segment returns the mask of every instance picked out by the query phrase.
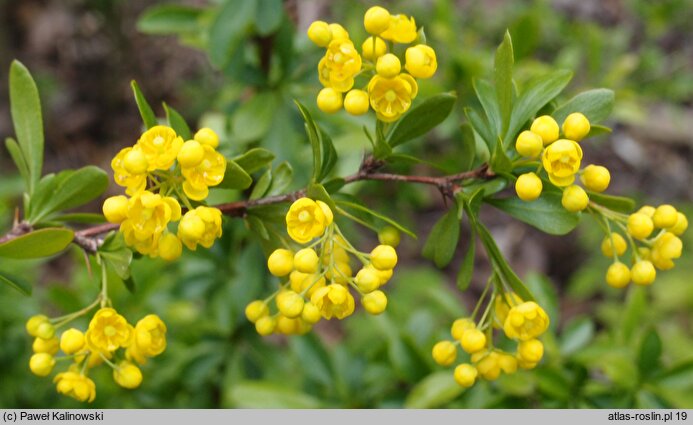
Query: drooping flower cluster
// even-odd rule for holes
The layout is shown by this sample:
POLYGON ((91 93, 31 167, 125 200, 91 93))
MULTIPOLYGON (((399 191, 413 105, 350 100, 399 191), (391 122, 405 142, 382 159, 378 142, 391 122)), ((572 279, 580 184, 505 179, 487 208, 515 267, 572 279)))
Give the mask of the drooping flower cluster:
MULTIPOLYGON (((253 301, 246 307, 246 316, 255 326, 258 333, 262 335, 277 333, 289 335, 306 333, 321 319, 344 319, 354 312, 356 303, 352 291, 361 296, 361 304, 368 313, 376 315, 383 312, 387 305, 387 296, 379 288, 390 280, 397 261, 397 253, 392 245, 379 245, 369 253, 359 252, 346 240, 333 219, 333 212, 327 204, 307 198, 301 198, 292 204, 286 216, 287 232, 295 242, 306 247, 297 250, 281 248, 272 252, 267 261, 269 272, 282 280, 279 290, 266 299, 253 301), (350 256, 354 256, 362 265, 361 269, 354 275, 350 256)), ((389 234, 388 239, 392 241, 393 237, 389 234)))
MULTIPOLYGON (((440 341, 433 346, 432 355, 435 361, 442 366, 450 366, 458 361, 458 345, 469 360, 457 364, 454 373, 455 381, 462 386, 471 388, 479 377, 491 381, 497 379, 501 373, 512 374, 519 369, 533 369, 543 357, 543 344, 538 338, 548 329, 549 319, 544 310, 536 303, 532 301, 525 302, 513 292, 498 293, 489 300, 485 313, 477 324, 472 316, 456 319, 451 328, 452 341, 448 340, 440 341), (494 327, 502 328, 506 338, 517 341, 516 353, 510 353, 494 346, 494 327)), ((479 303, 483 302, 483 296, 479 303)))
POLYGON ((407 48, 401 58, 394 53, 394 44, 411 44, 417 40, 418 34, 414 18, 399 14, 393 15, 383 7, 373 6, 364 15, 364 25, 370 36, 361 44, 361 55, 346 31, 340 24, 314 21, 307 31, 309 37, 316 45, 327 48, 325 55, 318 64, 318 77, 324 87, 317 96, 318 107, 324 112, 333 113, 343 108, 352 115, 364 115, 371 107, 380 121, 393 122, 409 109, 418 92, 417 78, 425 79, 433 76, 438 68, 435 51, 424 43, 419 43, 407 48))
POLYGON ((108 221, 119 224, 126 243, 139 253, 168 260, 175 260, 181 255, 183 243, 192 251, 199 245, 209 248, 221 234, 221 214, 218 209, 202 206, 193 209, 191 201, 202 201, 208 196, 209 188, 222 182, 226 167, 226 158, 215 150, 220 142, 215 132, 207 128, 200 129, 192 139, 184 142, 171 127, 158 125, 144 132, 135 145, 121 150, 112 161, 115 183, 126 188, 126 193, 130 198, 122 195, 110 197, 103 203, 103 213, 108 221), (169 224, 180 221, 177 233, 170 231, 169 224), (187 206, 188 211, 182 216, 180 202, 187 206))
POLYGON ((129 389, 137 388, 143 380, 142 372, 134 363, 144 364, 148 358, 162 354, 166 347, 166 326, 158 316, 151 314, 138 321, 134 327, 111 307, 102 307, 93 316, 85 333, 73 327, 63 331, 59 338, 55 335, 58 329, 83 313, 73 314, 64 317, 52 319, 42 315, 34 316, 28 320, 26 327, 28 334, 35 338, 32 346, 34 353, 29 362, 30 369, 35 375, 43 377, 50 375, 57 362, 71 362, 65 371, 57 374, 54 378, 57 392, 83 402, 92 402, 96 395, 96 386, 88 376, 91 369, 105 363, 113 369, 113 379, 120 386, 129 389), (54 357, 61 349, 65 356, 54 357))

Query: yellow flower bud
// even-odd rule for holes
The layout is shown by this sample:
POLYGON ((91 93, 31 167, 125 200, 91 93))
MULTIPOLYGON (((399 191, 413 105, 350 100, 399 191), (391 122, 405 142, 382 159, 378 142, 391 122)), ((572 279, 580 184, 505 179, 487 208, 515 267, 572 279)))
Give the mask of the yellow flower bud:
POLYGON ((674 226, 677 222, 678 218, 677 211, 673 206, 665 204, 657 207, 652 217, 653 223, 655 227, 660 228, 669 228, 674 226))
POLYGON ((246 318, 252 323, 256 323, 262 318, 268 316, 269 312, 269 308, 266 302, 262 300, 254 300, 246 306, 245 311, 246 318))
POLYGON ((317 104, 320 110, 327 113, 334 113, 338 111, 342 108, 343 103, 342 98, 342 94, 334 89, 329 87, 322 89, 319 93, 317 97, 317 104))
POLYGON ((194 135, 193 139, 198 142, 202 145, 207 145, 215 149, 219 146, 219 138, 216 132, 209 128, 201 128, 194 135))
POLYGON ((634 213, 629 216, 627 221, 627 225, 628 233, 635 238, 641 240, 647 238, 652 232, 654 228, 653 220, 649 217, 643 213, 634 213))
POLYGON ((198 166, 202 161, 204 157, 204 150, 201 143, 195 140, 187 140, 182 146, 177 156, 177 159, 181 166, 185 168, 192 168, 198 166))
POLYGON ((36 353, 46 353, 51 355, 55 355, 59 349, 59 341, 57 337, 54 337, 50 339, 43 339, 36 337, 32 345, 32 350, 36 353))
POLYGON ((159 240, 159 256, 163 259, 167 261, 173 261, 177 259, 181 256, 182 252, 182 243, 178 237, 174 234, 166 232, 159 240))
POLYGON ((515 184, 515 189, 519 198, 524 201, 535 201, 541 194, 543 187, 541 179, 533 172, 529 172, 519 176, 515 184))
POLYGON ((379 35, 386 40, 390 40, 396 43, 400 43, 404 44, 413 42, 416 39, 417 35, 416 23, 413 17, 407 17, 406 15, 399 14, 390 16, 390 22, 387 29, 379 35))
POLYGON ((525 341, 521 341, 518 346, 518 357, 522 360, 526 362, 533 363, 537 363, 543 358, 544 348, 542 342, 537 339, 532 339, 525 341))
POLYGON ((356 284, 360 291, 364 293, 369 293, 377 289, 380 285, 380 279, 374 269, 363 268, 356 274, 355 279, 356 284))
POLYGON ((343 262, 335 262, 333 266, 327 270, 325 276, 328 280, 345 285, 347 284, 348 278, 352 276, 353 273, 349 263, 343 262))
POLYGON ((442 366, 448 366, 455 362, 457 355, 457 350, 455 344, 449 341, 440 341, 433 346, 432 351, 432 357, 436 363, 442 366))
POLYGON ((123 360, 113 372, 113 380, 120 386, 127 389, 134 389, 140 386, 143 378, 141 370, 136 366, 130 362, 123 360))
POLYGON ((293 260, 294 266, 299 272, 311 274, 317 272, 319 264, 319 259, 317 254, 314 249, 310 248, 305 248, 296 252, 293 260))
POLYGON ((516 372, 518 367, 518 360, 514 356, 504 353, 499 354, 498 362, 500 367, 503 372, 507 374, 511 374, 516 372))
MULTIPOLYGON (((26 324, 26 330, 28 334, 34 337, 38 337, 38 330, 39 326, 49 321, 48 317, 44 315, 37 315, 30 317, 26 324)), ((51 338, 46 338, 49 339, 51 338)))
POLYGON ((345 40, 349 40, 349 35, 345 28, 339 24, 335 23, 332 23, 328 25, 328 29, 330 30, 332 36, 332 40, 338 40, 340 39, 345 40))
POLYGON ((371 251, 370 256, 371 262, 374 267, 379 270, 392 270, 396 266, 398 258, 396 252, 394 248, 388 245, 379 245, 371 251))
POLYGON ((608 188, 610 181, 610 173, 606 167, 595 165, 588 165, 583 171, 581 178, 581 180, 587 189, 599 193, 604 191, 608 188))
POLYGON ((190 214, 190 211, 184 215, 179 224, 178 231, 178 237, 189 240, 197 240, 201 239, 205 232, 206 228, 204 221, 198 215, 194 214, 190 214))
POLYGON ((562 128, 565 138, 576 141, 580 141, 587 136, 590 130, 590 125, 589 121, 582 113, 576 112, 567 116, 563 123, 562 128))
POLYGON ((107 198, 104 202, 102 209, 104 215, 107 221, 118 224, 123 222, 127 218, 128 204, 128 199, 122 195, 107 198))
POLYGON ((47 353, 35 353, 30 359, 29 365, 31 372, 37 376, 42 377, 49 375, 52 371, 55 364, 55 360, 53 356, 47 353))
POLYGON ((623 237, 619 234, 614 232, 609 235, 611 236, 606 236, 603 240, 601 244, 601 250, 604 256, 610 258, 614 256, 613 245, 616 249, 616 255, 620 256, 624 254, 627 248, 627 244, 623 237))
POLYGON ((451 327, 451 334, 454 339, 461 341, 463 336, 466 331, 471 329, 475 329, 476 327, 475 323, 469 318, 459 318, 453 322, 453 324, 451 327))
POLYGON ((332 39, 332 34, 327 23, 323 21, 313 21, 307 30, 307 34, 310 40, 315 44, 320 47, 325 47, 329 44, 332 39))
POLYGON ((571 212, 578 212, 584 210, 588 206, 589 202, 589 198, 586 192, 580 186, 572 185, 565 188, 563 192, 562 199, 562 204, 565 209, 571 212))
POLYGON ((373 36, 368 38, 363 42, 362 46, 362 55, 365 60, 375 61, 387 52, 387 46, 385 42, 379 37, 373 36))
POLYGON ((543 142, 544 146, 548 145, 552 143, 558 139, 559 135, 559 128, 557 123, 552 117, 548 115, 544 115, 539 117, 534 120, 530 128, 532 132, 540 136, 543 142))
POLYGON ((478 352, 482 350, 486 347, 487 339, 484 333, 477 329, 471 329, 464 332, 461 341, 461 345, 464 351, 471 354, 478 352))
POLYGON ((267 261, 267 266, 271 274, 278 277, 282 277, 291 273, 294 268, 294 254, 290 250, 284 249, 275 249, 269 257, 267 261))
POLYGON ((371 34, 378 35, 389 28, 390 20, 390 14, 385 8, 378 6, 373 6, 367 10, 364 16, 364 26, 367 32, 371 34))
POLYGON ((653 251, 656 252, 659 257, 667 259, 675 259, 681 257, 683 246, 683 241, 671 232, 666 232, 659 237, 658 237, 653 246, 653 251))
POLYGON ((606 281, 609 286, 616 288, 622 288, 628 285, 630 281, 631 277, 631 272, 629 268, 624 264, 620 262, 614 262, 607 270, 606 277, 606 281))
POLYGON ((367 92, 361 90, 355 89, 351 89, 346 95, 344 99, 344 107, 347 112, 352 115, 362 115, 368 112, 369 108, 369 100, 367 92))
POLYGON ((363 306, 368 313, 375 315, 382 314, 380 313, 384 312, 387 306, 387 297, 381 290, 376 290, 363 296, 361 301, 363 306))
POLYGON ((543 148, 543 142, 541 136, 531 131, 522 131, 518 136, 516 140, 515 147, 518 153, 522 156, 532 158, 538 157, 541 152, 543 148))
POLYGON ((276 303, 277 307, 281 313, 288 318, 295 318, 301 315, 304 305, 304 300, 302 296, 295 292, 290 290, 286 290, 279 293, 276 298, 276 303))
POLYGON ((631 276, 633 283, 640 285, 649 285, 653 283, 656 277, 656 270, 652 262, 646 260, 642 260, 635 263, 631 269, 631 276))
POLYGON ((55 334, 55 328, 50 322, 46 321, 39 325, 36 332, 36 336, 43 339, 48 340, 53 338, 55 334))
POLYGON ((317 323, 321 318, 321 314, 319 309, 311 302, 304 303, 304 306, 301 315, 302 320, 311 325, 317 323))
POLYGON ((481 376, 485 379, 491 381, 497 379, 500 375, 501 370, 499 362, 499 355, 495 352, 490 352, 485 356, 480 359, 476 365, 476 368, 481 376))
POLYGON ((63 352, 68 355, 72 355, 82 350, 85 346, 85 338, 84 333, 77 329, 72 328, 63 332, 60 339, 60 347, 63 352))
POLYGON ((457 366, 454 371, 454 378, 457 383, 461 386, 467 388, 473 386, 477 377, 478 373, 477 369, 473 366, 467 363, 464 363, 457 366))
POLYGON ((688 226, 688 222, 687 218, 683 213, 679 212, 677 214, 677 219, 676 224, 669 229, 672 233, 678 236, 682 235, 686 230, 688 226))
POLYGON ((380 243, 384 245, 389 245, 395 248, 399 245, 400 241, 400 231, 394 227, 390 226, 383 227, 378 233, 378 238, 380 243))
POLYGON ((396 76, 400 73, 401 69, 401 64, 399 58, 395 55, 391 53, 388 53, 378 58, 376 65, 376 70, 378 74, 382 77, 387 78, 392 78, 396 76))
POLYGON ((380 284, 381 286, 387 283, 391 278, 393 274, 393 270, 392 269, 386 270, 380 270, 375 268, 372 264, 369 264, 365 267, 376 272, 380 280, 380 284))
POLYGON ((636 212, 641 213, 642 213, 646 215, 651 218, 653 217, 655 212, 655 208, 654 207, 649 205, 644 205, 646 206, 643 206, 636 212))
POLYGON ((418 45, 408 48, 405 53, 405 68, 413 77, 425 79, 433 76, 437 69, 437 61, 435 51, 429 46, 422 44, 418 44, 418 45))
POLYGON ((256 329, 257 333, 263 336, 269 335, 273 333, 276 326, 276 319, 270 316, 264 316, 258 320, 255 324, 256 329))
POLYGON ((123 162, 123 166, 128 173, 133 174, 143 174, 147 172, 148 166, 148 162, 146 157, 143 152, 138 149, 131 149, 125 156, 123 162))

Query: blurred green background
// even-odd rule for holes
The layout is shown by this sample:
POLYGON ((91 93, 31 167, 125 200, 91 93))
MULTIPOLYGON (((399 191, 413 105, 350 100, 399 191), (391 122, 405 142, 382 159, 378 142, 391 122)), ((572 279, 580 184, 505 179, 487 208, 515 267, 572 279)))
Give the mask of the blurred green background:
MULTIPOLYGON (((350 189, 370 206, 414 228, 420 239, 402 238, 400 266, 386 289, 390 299, 387 313, 374 318, 359 312, 344 322, 323 322, 308 336, 260 338, 242 314, 247 302, 271 291, 277 284, 265 269, 262 248, 240 219, 226 222, 222 239, 211 250, 189 253, 173 265, 145 259, 132 264, 137 290, 133 295, 121 285, 111 285, 114 304, 131 323, 153 311, 168 324, 169 349, 144 367, 144 384, 133 392, 116 387, 106 366, 96 369, 97 398, 91 408, 325 407, 366 408, 374 407, 535 408, 586 407, 693 408, 693 290, 692 231, 684 235, 684 254, 674 270, 660 273, 652 288, 618 291, 606 287, 603 277, 609 262, 599 254, 600 231, 589 218, 567 237, 549 237, 486 206, 481 215, 511 263, 552 316, 552 327, 545 339, 547 353, 541 367, 463 390, 452 381, 452 370, 436 367, 429 355, 433 343, 448 336, 450 322, 472 308, 490 271, 479 248, 473 285, 462 295, 453 285, 469 236, 464 228, 457 258, 443 271, 419 256, 426 235, 445 209, 439 194, 429 188, 369 182, 350 189)), ((293 97, 310 106, 317 120, 331 133, 340 156, 338 175, 355 171, 367 146, 361 127, 367 121, 340 113, 329 117, 317 112, 313 102, 319 88, 315 67, 322 52, 308 41, 304 31, 314 18, 344 24, 358 44, 365 37, 361 16, 374 2, 250 0, 187 1, 170 5, 154 1, 94 0, 0 0, 0 136, 12 135, 6 80, 10 61, 16 57, 31 69, 41 92, 47 137, 46 172, 94 163, 108 170, 111 156, 137 139, 142 126, 128 84, 135 78, 152 104, 167 101, 197 127, 210 126, 221 132, 223 153, 234 156, 253 146, 267 147, 294 167, 293 189, 307 182, 309 149, 293 97)), ((438 54, 437 77, 422 83, 419 100, 439 91, 458 91, 458 110, 428 138, 409 145, 407 153, 440 164, 441 172, 420 165, 398 164, 395 171, 424 174, 455 171, 460 148, 457 126, 463 120, 462 107, 476 103, 470 81, 490 74, 494 49, 510 27, 516 54, 516 79, 522 81, 551 68, 571 68, 576 74, 564 97, 588 88, 607 87, 617 91, 612 134, 589 140, 584 152, 590 162, 607 165, 613 174, 610 193, 628 195, 649 204, 673 203, 691 218, 693 211, 693 3, 687 0, 419 1, 383 1, 389 10, 414 16, 438 54)), ((97 277, 89 276, 81 254, 76 250, 43 263, 0 260, 0 267, 31 278, 35 292, 31 299, 0 286, 0 408, 81 407, 79 403, 58 395, 49 379, 36 378, 27 370, 32 340, 23 332, 26 318, 41 311, 56 316, 85 306, 97 294, 97 277)), ((0 230, 9 229, 22 187, 5 149, 0 150, 0 230)), ((357 246, 366 249, 376 243, 375 234, 345 223, 357 246)), ((244 195, 217 191, 215 200, 244 195)))

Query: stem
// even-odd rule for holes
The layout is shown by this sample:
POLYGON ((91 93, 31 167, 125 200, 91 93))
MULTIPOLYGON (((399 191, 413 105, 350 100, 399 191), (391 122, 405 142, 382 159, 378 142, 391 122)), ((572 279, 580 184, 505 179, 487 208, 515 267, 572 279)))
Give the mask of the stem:
POLYGON ((54 327, 58 328, 85 314, 98 305, 101 300, 102 294, 100 293, 94 301, 89 305, 80 310, 66 315, 51 319, 51 322, 54 322, 54 327))

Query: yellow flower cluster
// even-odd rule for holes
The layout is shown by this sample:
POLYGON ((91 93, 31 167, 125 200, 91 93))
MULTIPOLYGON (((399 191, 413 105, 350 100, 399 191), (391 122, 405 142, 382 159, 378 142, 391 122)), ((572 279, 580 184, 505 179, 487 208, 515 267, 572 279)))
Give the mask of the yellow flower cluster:
POLYGON ((448 340, 439 341, 433 346, 432 356, 436 363, 443 366, 450 366, 458 361, 458 345, 467 356, 469 360, 458 364, 454 371, 454 378, 458 384, 464 387, 472 387, 477 379, 496 380, 501 373, 512 374, 519 369, 533 369, 543 357, 543 344, 538 338, 548 329, 549 319, 544 310, 533 301, 523 302, 515 293, 497 294, 487 306, 487 311, 477 324, 472 317, 465 317, 455 320, 451 328, 452 341, 448 340), (493 327, 501 327, 506 337, 517 342, 517 348, 514 354, 501 350, 493 345, 493 327))
POLYGON ((86 332, 73 328, 63 331, 58 339, 55 329, 71 321, 77 315, 68 315, 67 320, 63 318, 50 319, 42 315, 34 316, 28 320, 26 327, 28 334, 35 338, 32 346, 34 353, 29 362, 30 369, 35 375, 43 377, 50 375, 57 362, 64 361, 72 362, 65 372, 59 373, 53 378, 59 393, 83 402, 92 402, 97 394, 94 382, 88 376, 89 370, 105 362, 112 368, 114 381, 122 387, 129 389, 137 388, 143 380, 142 372, 134 363, 144 364, 147 358, 161 354, 166 349, 166 326, 158 316, 151 314, 138 321, 134 327, 127 322, 125 318, 110 307, 102 307, 93 315, 86 332), (61 357, 54 357, 60 349, 65 355, 61 357))
MULTIPOLYGON (((610 173, 606 167, 595 165, 589 165, 581 170, 581 164, 583 153, 579 142, 588 136, 591 127, 589 121, 583 114, 576 112, 567 116, 560 130, 558 124, 552 117, 547 115, 541 116, 534 120, 529 130, 524 131, 517 137, 515 147, 517 151, 521 156, 529 158, 541 157, 541 166, 545 171, 551 183, 563 190, 562 203, 563 207, 572 212, 583 211, 589 205, 589 198, 585 189, 573 183, 578 174, 582 183, 587 190, 599 193, 605 191, 610 183, 610 173), (562 130, 563 138, 559 138, 562 130)), ((519 198, 525 201, 533 201, 541 195, 543 188, 543 184, 537 173, 529 172, 519 176, 515 185, 516 192, 519 198)))
POLYGON ((626 287, 631 281, 638 285, 651 285, 656 278, 657 270, 668 270, 674 267, 674 260, 679 258, 682 254, 683 244, 679 237, 685 232, 688 226, 688 220, 684 214, 676 210, 673 206, 664 204, 657 207, 649 206, 644 206, 638 211, 629 215, 620 214, 612 212, 604 212, 610 216, 605 218, 620 227, 626 235, 628 243, 620 233, 607 231, 606 236, 601 245, 602 253, 609 258, 613 258, 613 262, 606 272, 606 281, 608 285, 617 288, 626 287), (625 254, 630 245, 633 266, 629 267, 618 258, 625 254), (654 236, 656 229, 660 229, 654 236))
POLYGON ((414 18, 399 14, 394 15, 381 6, 373 6, 364 15, 364 27, 371 36, 366 39, 361 46, 361 55, 346 31, 340 24, 316 21, 311 24, 307 32, 308 36, 316 45, 327 48, 325 55, 318 64, 318 74, 320 82, 324 87, 317 96, 317 105, 323 112, 334 113, 343 108, 352 115, 363 115, 371 108, 375 111, 378 119, 384 122, 393 122, 409 109, 418 92, 417 78, 425 79, 433 76, 437 68, 436 52, 429 46, 420 43, 407 48, 401 58, 396 55, 393 48, 394 43, 409 44, 414 42, 418 35, 414 18), (363 85, 357 84, 357 78, 363 76, 363 85))
MULTIPOLYGON (((368 313, 376 315, 383 312, 387 305, 387 296, 379 288, 390 280, 397 262, 397 253, 391 245, 379 245, 369 253, 359 252, 347 241, 334 221, 333 212, 326 203, 302 197, 292 204, 286 216, 287 231, 292 240, 305 247, 297 250, 280 248, 272 252, 267 261, 267 266, 271 274, 281 279, 283 283, 277 291, 266 299, 252 301, 245 309, 246 316, 255 326, 258 333, 265 336, 274 333, 289 335, 306 333, 321 319, 344 319, 355 311, 355 300, 350 288, 361 297, 361 304, 368 313), (354 275, 350 255, 356 257, 362 264, 362 268, 354 275), (270 304, 274 298, 274 308, 270 304)), ((389 239, 394 239, 390 234, 389 239)))
POLYGON ((222 182, 226 167, 226 158, 215 150, 220 142, 217 134, 209 128, 200 129, 192 139, 184 142, 171 127, 159 125, 145 131, 134 146, 121 150, 111 162, 116 183, 126 188, 126 193, 130 198, 122 195, 110 197, 104 203, 102 208, 104 215, 109 222, 119 224, 126 243, 140 253, 170 261, 177 259, 181 255, 183 243, 193 251, 199 243, 208 249, 221 234, 221 213, 218 209, 202 206, 193 209, 190 200, 202 201, 208 196, 209 188, 222 182), (169 223, 179 222, 177 234, 169 231, 169 223), (187 206, 188 210, 183 217, 180 202, 187 206))

